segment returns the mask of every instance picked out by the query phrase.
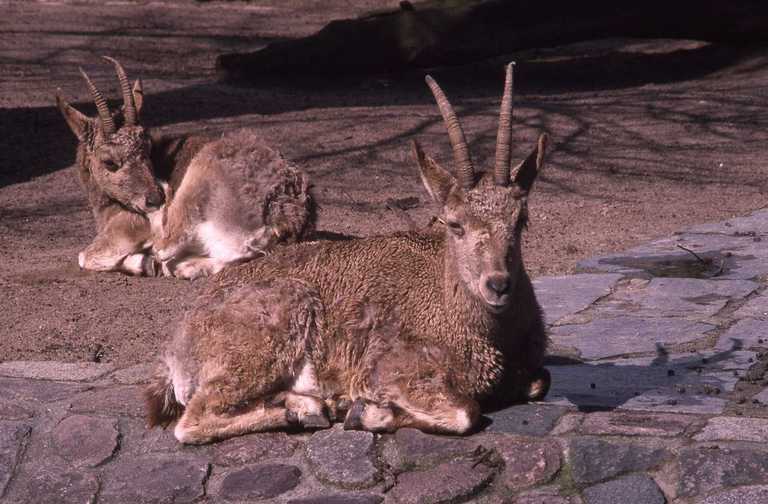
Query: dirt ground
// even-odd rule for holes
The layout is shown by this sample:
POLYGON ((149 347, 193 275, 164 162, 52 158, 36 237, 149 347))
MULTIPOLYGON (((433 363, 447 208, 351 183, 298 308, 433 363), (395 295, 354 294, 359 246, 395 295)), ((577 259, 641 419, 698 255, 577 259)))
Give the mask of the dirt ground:
MULTIPOLYGON (((417 137, 429 152, 451 165, 447 136, 421 72, 323 81, 264 79, 264 83, 241 87, 215 82, 214 57, 225 52, 255 50, 272 41, 309 35, 333 18, 350 17, 398 2, 325 0, 227 2, 155 1, 86 1, 0 2, 0 266, 0 359, 98 360, 123 364, 147 361, 155 356, 169 328, 203 283, 79 272, 75 257, 94 235, 93 221, 72 169, 75 141, 52 103, 56 89, 84 110, 94 111, 77 70, 82 65, 109 96, 119 96, 111 67, 97 58, 104 53, 120 59, 132 77, 142 77, 147 95, 144 122, 168 132, 203 130, 216 131, 243 126, 254 126, 313 177, 321 231, 361 236, 404 229, 404 220, 386 207, 389 198, 418 198, 418 206, 407 211, 419 223, 425 223, 433 210, 417 177, 408 142, 417 137)), ((477 166, 491 166, 504 60, 517 59, 514 153, 521 160, 540 131, 550 132, 553 148, 531 204, 532 219, 524 251, 531 276, 568 273, 580 258, 622 249, 695 223, 723 219, 764 207, 766 193, 764 150, 768 136, 768 56, 763 48, 717 47, 694 41, 609 40, 506 56, 490 62, 433 71, 462 117, 477 166)))

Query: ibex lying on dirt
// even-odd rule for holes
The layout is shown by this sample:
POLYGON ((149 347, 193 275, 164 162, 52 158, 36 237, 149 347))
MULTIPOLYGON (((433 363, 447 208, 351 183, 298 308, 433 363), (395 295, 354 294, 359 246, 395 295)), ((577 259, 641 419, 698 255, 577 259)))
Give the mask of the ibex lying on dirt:
POLYGON ((86 117, 57 95, 57 104, 67 123, 78 139, 77 160, 79 178, 87 194, 96 221, 97 237, 79 256, 80 268, 99 271, 121 271, 136 275, 154 275, 159 261, 165 274, 188 278, 217 272, 227 264, 248 259, 271 249, 276 242, 296 241, 313 227, 314 215, 306 177, 287 163, 277 151, 271 148, 252 130, 239 130, 217 138, 195 135, 172 137, 155 136, 139 123, 144 98, 141 82, 137 80, 132 89, 121 63, 106 57, 115 67, 124 99, 121 112, 111 113, 103 96, 85 73, 81 71, 98 109, 98 118, 86 117))
POLYGON ((429 76, 427 80, 446 123, 458 170, 455 178, 413 143, 423 184, 440 208, 445 231, 428 234, 406 233, 342 242, 306 243, 283 249, 267 258, 224 270, 214 278, 171 340, 147 393, 149 425, 166 425, 179 417, 174 434, 183 443, 201 443, 255 431, 297 426, 324 427, 349 404, 344 427, 385 432, 408 426, 428 431, 461 434, 474 428, 481 407, 543 397, 549 388, 549 374, 542 366, 547 339, 540 309, 521 258, 521 234, 528 218, 527 197, 543 161, 546 137, 542 134, 535 149, 510 177, 510 157, 512 70, 509 66, 501 110, 495 172, 476 175, 459 121, 441 89, 429 76))

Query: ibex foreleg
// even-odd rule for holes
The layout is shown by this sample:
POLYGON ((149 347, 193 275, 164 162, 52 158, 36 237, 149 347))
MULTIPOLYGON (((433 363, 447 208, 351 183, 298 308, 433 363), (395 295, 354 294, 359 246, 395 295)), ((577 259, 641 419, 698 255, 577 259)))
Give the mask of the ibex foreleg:
POLYGON ((151 255, 144 251, 150 239, 149 227, 146 220, 139 215, 127 212, 123 212, 114 216, 101 231, 90 245, 78 255, 78 263, 81 268, 94 271, 122 271, 135 276, 154 276, 156 271, 154 261, 151 255))

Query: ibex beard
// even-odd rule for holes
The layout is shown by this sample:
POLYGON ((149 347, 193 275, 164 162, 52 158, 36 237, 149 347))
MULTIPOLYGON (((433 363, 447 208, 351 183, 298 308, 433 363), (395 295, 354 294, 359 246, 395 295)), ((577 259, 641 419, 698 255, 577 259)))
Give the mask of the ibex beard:
POLYGON ((460 124, 441 88, 430 78, 426 78, 447 126, 457 168, 455 177, 414 144, 414 153, 425 188, 439 207, 442 228, 341 242, 302 243, 262 259, 224 270, 215 276, 173 337, 146 393, 150 425, 166 425, 176 420, 175 435, 183 443, 202 443, 250 432, 286 428, 321 428, 342 419, 346 428, 383 432, 411 426, 428 432, 463 434, 473 431, 483 409, 544 397, 549 387, 549 373, 542 367, 547 341, 542 314, 522 261, 521 238, 528 216, 527 198, 543 162, 546 138, 543 134, 529 156, 512 171, 510 156, 512 101, 512 69, 509 65, 502 103, 495 170, 476 174, 460 124))

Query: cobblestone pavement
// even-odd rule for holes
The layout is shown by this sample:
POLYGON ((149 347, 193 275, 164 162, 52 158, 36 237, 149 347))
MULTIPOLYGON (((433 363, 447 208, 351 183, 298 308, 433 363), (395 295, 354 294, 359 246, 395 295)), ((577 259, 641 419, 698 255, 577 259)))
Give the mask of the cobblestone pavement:
POLYGON ((750 216, 699 227, 622 253, 583 261, 580 275, 540 278, 534 283, 550 324, 553 345, 549 364, 554 384, 546 402, 518 406, 488 415, 484 430, 467 438, 431 436, 409 429, 382 436, 339 429, 300 434, 271 433, 246 436, 203 447, 181 447, 168 431, 146 429, 142 418, 141 383, 148 374, 148 365, 121 369, 97 363, 0 362, 0 499, 4 502, 269 502, 308 503, 450 502, 570 504, 581 503, 768 503, 768 396, 765 379, 768 315, 768 248, 768 210, 750 216))

